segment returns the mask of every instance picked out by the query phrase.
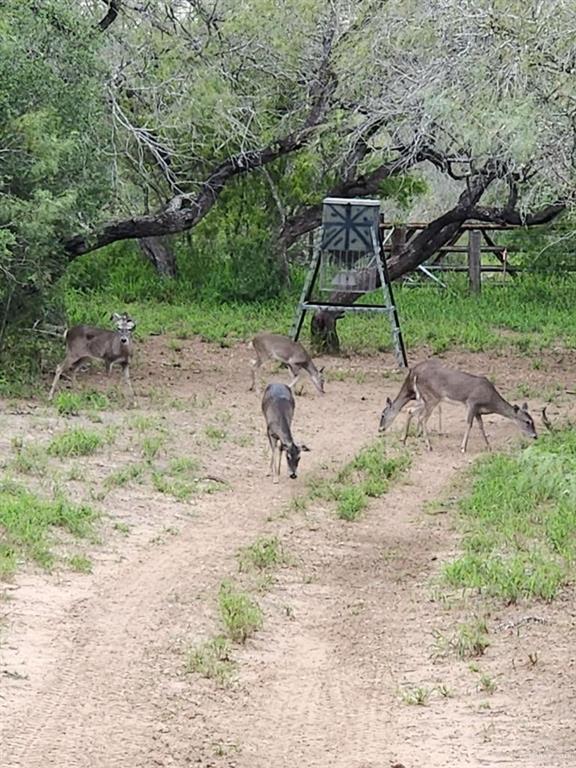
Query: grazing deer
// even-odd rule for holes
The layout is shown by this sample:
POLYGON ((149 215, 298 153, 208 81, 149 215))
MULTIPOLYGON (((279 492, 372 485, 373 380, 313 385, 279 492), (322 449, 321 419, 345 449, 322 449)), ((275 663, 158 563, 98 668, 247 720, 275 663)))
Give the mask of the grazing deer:
POLYGON ((427 430, 427 422, 434 408, 443 401, 464 404, 467 408, 467 426, 460 450, 465 453, 474 420, 476 420, 486 445, 490 449, 482 420, 482 415, 495 413, 514 421, 526 436, 535 439, 537 435, 534 423, 525 403, 522 407, 508 403, 498 392, 494 386, 486 377, 474 375, 446 367, 436 360, 432 359, 418 364, 410 370, 394 402, 387 398, 387 404, 382 413, 380 423, 380 431, 386 430, 391 424, 408 401, 416 399, 417 405, 409 416, 403 440, 406 441, 410 421, 416 414, 422 428, 428 449, 432 449, 427 430))
POLYGON ((263 363, 270 359, 276 360, 288 366, 292 374, 293 378, 289 385, 292 389, 304 369, 309 374, 315 387, 320 394, 324 394, 324 387, 323 368, 317 369, 310 356, 302 344, 282 335, 264 332, 256 335, 250 344, 256 354, 256 358, 252 360, 252 379, 250 391, 255 388, 256 380, 256 373, 263 363))
POLYGON ((298 445, 294 442, 291 431, 291 425, 294 413, 295 403, 291 388, 284 384, 278 383, 269 383, 265 390, 262 401, 262 409, 267 425, 267 434, 272 453, 271 457, 270 468, 274 484, 279 481, 282 453, 286 454, 290 479, 296 479, 298 466, 302 452, 311 450, 304 444, 298 445), (277 448, 279 449, 277 467, 275 463, 275 456, 277 448))
POLYGON ((133 398, 134 394, 130 378, 129 367, 133 347, 131 333, 135 327, 135 322, 125 313, 121 315, 114 313, 110 319, 114 321, 117 331, 82 325, 72 327, 65 333, 66 347, 66 356, 63 362, 57 367, 49 395, 51 401, 58 383, 62 374, 70 370, 72 374, 72 385, 76 386, 76 375, 79 367, 89 359, 104 360, 108 376, 114 363, 120 365, 123 369, 125 383, 133 398))

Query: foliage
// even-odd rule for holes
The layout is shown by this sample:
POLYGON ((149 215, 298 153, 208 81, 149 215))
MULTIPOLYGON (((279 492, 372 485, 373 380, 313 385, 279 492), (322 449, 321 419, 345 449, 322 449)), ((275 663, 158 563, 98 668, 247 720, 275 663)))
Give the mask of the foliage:
POLYGON ((509 602, 533 596, 548 600, 552 599, 561 587, 573 578, 576 559, 576 431, 570 428, 540 438, 538 442, 521 452, 511 455, 495 455, 482 460, 475 469, 472 490, 462 501, 461 509, 466 525, 462 555, 446 565, 443 572, 452 585, 479 589, 509 602))
POLYGON ((100 216, 108 194, 103 152, 105 141, 102 71, 99 61, 99 40, 90 24, 62 0, 50 0, 39 5, 31 0, 6 0, 0 7, 0 144, 3 148, 0 178, 0 351, 13 324, 33 323, 46 312, 45 303, 65 265, 65 258, 59 243, 64 232, 86 227, 100 216))

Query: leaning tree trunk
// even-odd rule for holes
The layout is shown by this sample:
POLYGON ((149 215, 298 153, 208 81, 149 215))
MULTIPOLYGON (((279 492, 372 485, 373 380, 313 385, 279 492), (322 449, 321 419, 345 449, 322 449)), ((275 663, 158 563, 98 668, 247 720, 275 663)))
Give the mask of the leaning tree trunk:
POLYGON ((336 326, 336 322, 343 317, 345 313, 341 310, 322 309, 318 311, 312 316, 311 323, 311 340, 313 348, 319 353, 334 354, 339 354, 340 350, 340 343, 336 326))
POLYGON ((159 275, 168 278, 175 278, 177 275, 177 267, 175 255, 173 250, 165 239, 155 236, 151 236, 139 239, 138 243, 142 253, 152 264, 159 275))

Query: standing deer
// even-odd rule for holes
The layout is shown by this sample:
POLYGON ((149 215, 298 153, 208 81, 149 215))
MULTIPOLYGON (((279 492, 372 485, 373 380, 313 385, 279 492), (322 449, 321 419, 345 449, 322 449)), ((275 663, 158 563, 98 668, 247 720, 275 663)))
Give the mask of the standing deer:
POLYGON ((521 407, 508 403, 498 392, 494 386, 486 377, 474 375, 446 367, 436 360, 432 359, 415 365, 409 372, 397 396, 393 402, 388 398, 380 419, 380 431, 387 430, 404 406, 411 400, 416 399, 418 404, 409 415, 403 440, 406 441, 410 421, 416 414, 423 431, 428 449, 432 450, 427 429, 427 422, 434 408, 444 401, 464 404, 467 408, 467 426, 460 450, 465 453, 474 420, 477 422, 486 445, 490 449, 481 416, 493 413, 501 415, 515 422, 523 434, 533 439, 537 437, 535 426, 526 404, 521 407))
POLYGON ((114 363, 120 365, 123 370, 125 383, 132 397, 134 393, 130 379, 129 366, 133 348, 131 333, 135 327, 135 322, 125 313, 121 315, 114 313, 110 319, 114 321, 117 330, 111 330, 85 325, 74 326, 65 333, 66 347, 66 356, 63 362, 57 367, 48 400, 52 400, 58 383, 62 374, 68 371, 72 372, 72 385, 76 387, 76 377, 78 369, 82 364, 91 359, 103 360, 109 376, 114 363))
POLYGON ((288 366, 292 374, 293 378, 289 385, 291 389, 296 383, 302 371, 305 370, 310 376, 315 387, 320 394, 324 394, 324 387, 323 368, 317 369, 309 354, 302 344, 282 335, 264 332, 256 335, 250 344, 256 354, 256 358, 252 360, 252 378, 250 392, 255 388, 256 380, 256 373, 263 363, 270 359, 276 360, 288 366))
POLYGON ((295 407, 295 403, 291 388, 284 384, 278 383, 269 383, 265 390, 262 401, 262 410, 266 421, 268 438, 272 452, 270 464, 270 473, 272 474, 274 484, 279 482, 282 454, 285 452, 290 479, 296 479, 298 466, 302 451, 308 452, 310 450, 305 444, 297 445, 294 441, 291 431, 291 426, 295 407), (277 467, 275 463, 276 449, 279 449, 277 467))

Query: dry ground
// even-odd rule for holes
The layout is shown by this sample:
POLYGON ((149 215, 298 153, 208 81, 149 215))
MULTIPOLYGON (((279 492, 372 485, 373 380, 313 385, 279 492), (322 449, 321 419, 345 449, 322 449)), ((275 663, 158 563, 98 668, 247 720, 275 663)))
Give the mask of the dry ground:
MULTIPOLYGON (((303 512, 290 505, 312 475, 329 477, 375 436, 383 399, 396 393, 401 377, 387 375, 393 360, 385 356, 325 361, 333 376, 322 399, 307 385, 297 404, 295 434, 313 449, 302 457, 300 479, 274 486, 266 476, 268 457, 258 396, 248 392, 248 351, 242 346, 222 350, 192 339, 177 350, 158 337, 141 346, 133 378, 140 399, 136 410, 117 409, 102 418, 121 428, 114 444, 90 458, 74 461, 81 479, 62 481, 72 498, 90 498, 103 512, 99 543, 83 545, 95 564, 91 574, 76 574, 63 567, 49 574, 27 565, 5 588, 0 631, 0 763, 3 768, 197 766, 220 768, 352 768, 506 766, 568 768, 576 763, 576 733, 574 728, 575 616, 573 593, 568 591, 552 605, 488 606, 446 594, 436 585, 439 566, 458 550, 455 514, 430 503, 454 493, 454 483, 483 447, 476 432, 467 458, 457 451, 464 424, 461 410, 445 407, 444 436, 436 436, 433 454, 412 441, 412 469, 354 523, 339 521, 329 503, 316 502, 303 512), (186 650, 219 632, 216 595, 222 579, 238 577, 237 550, 262 536, 278 535, 288 556, 268 591, 257 595, 265 616, 263 631, 233 652, 237 665, 233 683, 225 687, 185 671, 186 650), (103 478, 137 456, 137 417, 153 415, 166 440, 160 457, 191 456, 200 460, 206 474, 226 480, 228 487, 184 504, 137 482, 101 494, 103 478), (487 613, 491 645, 476 663, 437 653, 439 640, 478 611, 487 613), (425 706, 410 706, 405 697, 412 686, 428 695, 425 706), (482 674, 496 683, 493 694, 481 689, 482 674)), ((547 397, 556 396, 550 416, 570 405, 568 373, 576 361, 551 355, 535 371, 526 357, 449 354, 449 361, 492 376, 506 395, 528 400, 536 414, 547 397)), ((60 418, 43 403, 4 407, 0 451, 8 457, 13 437, 42 440, 65 426, 84 424, 85 418, 60 418)), ((497 417, 487 419, 488 435, 501 448, 520 439, 512 425, 497 417)), ((84 386, 107 386, 99 374, 85 374, 84 386)))

